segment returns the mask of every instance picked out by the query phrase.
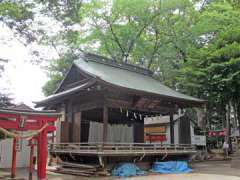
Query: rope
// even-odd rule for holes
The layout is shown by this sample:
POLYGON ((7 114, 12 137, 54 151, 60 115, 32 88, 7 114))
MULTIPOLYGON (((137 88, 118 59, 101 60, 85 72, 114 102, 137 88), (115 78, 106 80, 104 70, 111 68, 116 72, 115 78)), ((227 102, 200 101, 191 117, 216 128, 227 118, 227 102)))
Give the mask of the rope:
POLYGON ((46 123, 41 129, 37 130, 34 131, 29 133, 29 134, 22 135, 18 133, 11 132, 1 127, 0 126, 0 131, 9 136, 14 138, 21 139, 27 138, 29 139, 43 131, 48 125, 48 123, 46 123))

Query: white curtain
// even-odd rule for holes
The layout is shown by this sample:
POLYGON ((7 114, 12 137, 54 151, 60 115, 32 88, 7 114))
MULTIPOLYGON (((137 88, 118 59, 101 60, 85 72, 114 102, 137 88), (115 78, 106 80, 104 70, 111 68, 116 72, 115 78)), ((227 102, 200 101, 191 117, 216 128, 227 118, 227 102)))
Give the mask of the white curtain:
MULTIPOLYGON (((133 126, 130 126, 122 124, 111 124, 113 125, 108 124, 108 130, 107 141, 110 142, 120 143, 123 142, 127 143, 131 143, 134 141, 133 134, 133 126)), ((98 122, 92 122, 91 120, 89 130, 89 136, 88 141, 91 142, 102 142, 103 130, 103 124, 98 122)))
POLYGON ((102 141, 103 133, 103 125, 101 123, 95 122, 90 122, 89 132, 89 136, 88 141, 91 142, 102 142, 103 140, 102 141))

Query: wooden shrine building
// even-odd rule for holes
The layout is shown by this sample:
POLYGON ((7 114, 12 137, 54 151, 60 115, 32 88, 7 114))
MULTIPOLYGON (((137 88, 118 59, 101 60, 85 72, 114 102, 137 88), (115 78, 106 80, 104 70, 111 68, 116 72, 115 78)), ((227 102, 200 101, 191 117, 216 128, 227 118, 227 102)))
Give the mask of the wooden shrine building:
MULTIPOLYGON (((57 139, 57 143, 66 143, 65 146, 55 146, 55 152, 73 151, 72 146, 68 149, 70 143, 78 143, 78 148, 81 149, 83 144, 105 144, 110 143, 121 144, 144 143, 144 117, 158 115, 170 115, 171 135, 171 142, 173 145, 174 139, 174 127, 173 114, 180 108, 195 107, 199 107, 205 104, 204 100, 192 97, 175 91, 164 85, 153 77, 153 72, 146 69, 125 63, 119 63, 113 60, 100 56, 88 53, 82 53, 78 60, 75 60, 64 79, 56 90, 54 94, 41 101, 36 103, 38 107, 42 107, 63 112, 63 118, 60 125, 57 125, 59 133, 57 139)), ((87 152, 91 152, 90 147, 87 152)))

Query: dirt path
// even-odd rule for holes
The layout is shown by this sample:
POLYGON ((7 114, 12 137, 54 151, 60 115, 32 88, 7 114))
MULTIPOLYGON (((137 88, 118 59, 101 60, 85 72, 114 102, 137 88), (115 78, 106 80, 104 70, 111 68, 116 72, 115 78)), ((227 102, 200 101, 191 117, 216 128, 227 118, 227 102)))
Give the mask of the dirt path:
MULTIPOLYGON (((175 180, 240 180, 240 170, 238 169, 231 168, 230 163, 230 161, 216 161, 214 162, 204 162, 196 163, 192 164, 193 171, 194 172, 189 174, 167 175, 163 175, 163 174, 147 176, 128 178, 130 180, 159 180, 170 180, 168 179, 175 180)), ((100 177, 96 178, 92 177, 90 178, 84 177, 80 177, 65 175, 48 172, 48 179, 51 180, 104 180, 108 180, 119 179, 115 177, 100 177)), ((27 169, 18 169, 17 173, 18 177, 22 177, 27 179, 28 175, 28 173, 27 169)), ((9 172, 3 171, 0 170, 0 179, 6 179, 5 176, 9 174, 9 172)), ((34 179, 35 180, 36 179, 36 175, 34 179)))
POLYGON ((144 177, 140 177, 128 178, 128 180, 240 180, 240 177, 232 176, 219 175, 209 174, 198 174, 193 173, 189 174, 185 174, 169 175, 156 175, 144 177))
POLYGON ((194 172, 194 173, 209 174, 227 175, 232 176, 236 176, 240 177, 240 166, 239 164, 239 169, 233 168, 231 168, 231 161, 211 161, 209 162, 204 162, 196 163, 192 165, 194 172))

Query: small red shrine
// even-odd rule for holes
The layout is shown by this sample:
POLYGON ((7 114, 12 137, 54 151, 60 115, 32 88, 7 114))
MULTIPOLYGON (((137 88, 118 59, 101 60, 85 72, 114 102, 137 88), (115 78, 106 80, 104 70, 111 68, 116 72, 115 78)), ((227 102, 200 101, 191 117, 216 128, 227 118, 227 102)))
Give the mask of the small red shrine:
POLYGON ((11 177, 14 178, 16 175, 16 162, 17 156, 16 143, 18 139, 25 139, 29 140, 29 144, 31 151, 30 151, 29 174, 29 179, 32 179, 33 167, 33 163, 34 145, 37 144, 37 175, 39 180, 46 180, 46 175, 47 153, 47 134, 52 133, 56 130, 55 123, 60 114, 52 111, 23 111, 11 109, 0 109, 0 131, 13 138, 12 161, 11 177))

